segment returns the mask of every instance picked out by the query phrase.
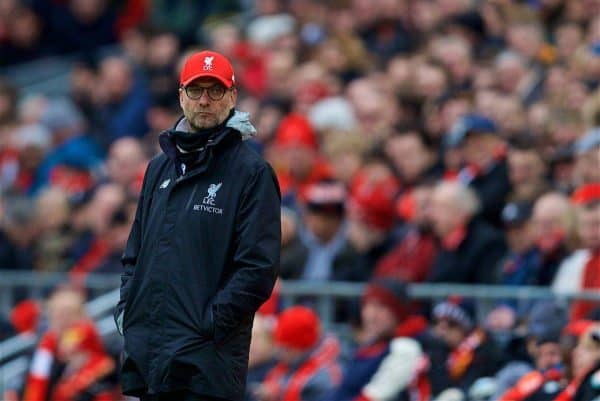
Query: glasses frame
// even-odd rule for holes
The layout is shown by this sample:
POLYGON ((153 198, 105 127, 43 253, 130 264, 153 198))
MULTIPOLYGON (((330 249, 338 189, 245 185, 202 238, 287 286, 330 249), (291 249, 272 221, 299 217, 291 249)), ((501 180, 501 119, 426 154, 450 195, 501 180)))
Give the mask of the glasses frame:
POLYGON ((234 87, 228 88, 218 83, 208 87, 194 86, 181 86, 180 89, 184 91, 189 99, 193 100, 197 100, 201 99, 205 92, 209 99, 213 101, 217 101, 222 100, 227 92, 232 90, 234 87), (223 92, 221 96, 217 98, 210 95, 210 90, 216 87, 223 88, 223 92), (200 95, 196 97, 191 97, 188 88, 194 88, 201 89, 200 95))

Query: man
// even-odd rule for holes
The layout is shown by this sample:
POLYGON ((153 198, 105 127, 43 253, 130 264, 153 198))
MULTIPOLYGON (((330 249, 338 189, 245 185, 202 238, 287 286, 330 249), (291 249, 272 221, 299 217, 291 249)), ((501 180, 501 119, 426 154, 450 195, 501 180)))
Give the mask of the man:
POLYGON ((442 391, 452 387, 466 392, 479 377, 493 376, 500 367, 503 360, 500 350, 495 342, 488 333, 478 326, 475 311, 475 306, 472 301, 456 297, 451 297, 436 305, 432 311, 433 321, 432 334, 440 340, 441 344, 430 349, 431 367, 429 374, 433 394, 437 395, 442 391))
POLYGON ((421 282, 426 279, 437 253, 437 244, 432 230, 427 211, 433 189, 431 184, 425 183, 417 186, 409 192, 402 195, 397 202, 397 212, 405 223, 400 233, 398 242, 391 251, 384 255, 375 266, 374 277, 381 277, 392 278, 407 282, 421 282))
POLYGON ((429 213, 433 228, 440 242, 440 249, 434 261, 428 277, 429 282, 482 284, 493 282, 496 266, 507 250, 503 236, 492 227, 483 221, 474 217, 477 212, 479 203, 474 191, 457 182, 442 182, 435 187, 432 194, 429 213))
POLYGON ((308 187, 303 205, 302 216, 302 224, 299 229, 298 234, 300 241, 307 251, 305 257, 300 258, 303 264, 298 271, 284 271, 283 266, 279 273, 283 279, 327 280, 350 281, 363 281, 367 279, 366 273, 357 262, 357 254, 348 243, 344 204, 346 199, 346 191, 343 184, 333 181, 315 183, 308 187))
POLYGON ((261 385, 255 388, 254 393, 255 398, 262 401, 292 400, 301 401, 315 401, 322 400, 325 395, 339 383, 341 372, 337 360, 340 353, 340 344, 334 336, 323 333, 318 315, 310 308, 303 306, 293 306, 282 312, 277 321, 273 335, 277 363, 266 375, 261 385))
POLYGON ((570 247, 574 233, 573 214, 573 207, 570 203, 568 197, 559 192, 548 192, 538 198, 534 204, 532 218, 534 242, 541 258, 537 276, 537 285, 551 285, 563 260, 569 255, 570 247))
POLYGON ((511 189, 511 184, 509 180, 506 158, 506 142, 500 135, 498 128, 495 122, 484 116, 477 114, 467 114, 456 121, 451 130, 447 135, 447 144, 451 147, 461 147, 466 165, 461 169, 458 175, 458 180, 475 191, 479 199, 481 206, 480 215, 493 224, 500 226, 500 215, 506 199, 511 189))
POLYGON ((501 401, 545 401, 553 400, 558 394, 562 390, 565 377, 560 340, 560 332, 549 332, 535 339, 536 346, 533 358, 535 362, 535 370, 528 373, 522 376, 513 387, 506 391, 499 399, 501 401))
POLYGON ((270 294, 276 278, 280 246, 280 194, 275 176, 269 165, 242 141, 256 133, 246 114, 234 110, 237 97, 233 68, 225 57, 211 50, 192 54, 184 63, 180 76, 179 100, 184 115, 172 129, 161 134, 159 140, 163 153, 151 161, 146 172, 136 215, 122 261, 125 269, 122 276, 121 297, 115 313, 118 328, 125 336, 125 354, 121 376, 123 392, 146 400, 206 400, 215 399, 238 400, 243 399, 253 315, 270 294))
MULTIPOLYGON (((597 290, 600 286, 600 280, 597 273, 600 260, 600 183, 583 185, 572 194, 571 200, 576 208, 577 228, 582 247, 577 251, 573 252, 560 266, 553 283, 553 289, 560 293, 576 293, 582 291, 590 291, 597 290)), ((571 304, 571 318, 575 320, 588 318, 591 313, 600 306, 597 302, 578 300, 571 304)))
POLYGON ((325 400, 330 401, 344 401, 355 400, 372 401, 402 399, 399 395, 406 396, 410 393, 414 400, 428 399, 429 383, 423 383, 424 375, 420 374, 426 369, 425 357, 419 341, 424 334, 428 324, 425 318, 412 312, 413 307, 404 283, 393 279, 374 279, 369 282, 362 297, 361 311, 362 325, 359 337, 359 344, 346 365, 341 383, 325 400))

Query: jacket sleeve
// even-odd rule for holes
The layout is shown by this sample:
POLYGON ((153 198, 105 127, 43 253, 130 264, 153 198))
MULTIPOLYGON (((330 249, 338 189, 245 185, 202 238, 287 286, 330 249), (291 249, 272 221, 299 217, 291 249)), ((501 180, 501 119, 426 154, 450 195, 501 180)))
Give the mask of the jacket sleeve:
POLYGON ((256 310, 269 298, 277 276, 280 258, 281 234, 281 219, 279 187, 273 171, 267 163, 258 169, 250 178, 242 195, 236 216, 233 261, 234 272, 229 280, 213 299, 206 317, 213 320, 208 326, 213 328, 214 340, 218 342, 241 322, 251 319, 256 310))
POLYGON ((400 393, 408 387, 412 379, 417 375, 420 359, 423 355, 420 345, 414 340, 410 338, 395 338, 390 345, 390 352, 383 360, 378 369, 369 382, 362 390, 362 399, 377 401, 386 401, 396 399, 400 393))
POLYGON ((149 166, 145 173, 140 196, 138 202, 135 216, 128 239, 126 246, 121 258, 121 262, 124 269, 121 275, 120 297, 114 312, 114 317, 117 328, 120 334, 123 335, 123 315, 131 283, 130 280, 134 273, 134 267, 137 260, 141 242, 142 224, 144 214, 148 206, 146 201, 147 183, 150 169, 149 166))

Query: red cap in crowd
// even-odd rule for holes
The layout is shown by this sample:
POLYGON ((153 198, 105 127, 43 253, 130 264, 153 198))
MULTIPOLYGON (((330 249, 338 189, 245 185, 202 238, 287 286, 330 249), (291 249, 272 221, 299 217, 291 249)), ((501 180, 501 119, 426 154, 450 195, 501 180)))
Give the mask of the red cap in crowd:
POLYGON ((279 147, 302 147, 309 148, 314 150, 318 150, 318 141, 313 129, 308 119, 301 115, 296 113, 292 113, 283 118, 280 123, 275 136, 275 144, 279 147))
POLYGON ((210 51, 201 51, 190 56, 186 61, 180 73, 180 85, 185 86, 194 80, 203 77, 212 77, 218 79, 225 87, 230 88, 235 84, 235 77, 233 67, 226 57, 216 52, 210 51))
POLYGON ((40 313, 40 308, 37 302, 30 300, 24 300, 16 305, 12 310, 10 319, 13 326, 18 333, 35 332, 37 326, 40 313))
POLYGON ((600 200, 600 183, 593 183, 589 184, 586 184, 580 187, 572 194, 571 199, 574 204, 581 205, 586 205, 600 200))
POLYGON ((366 171, 360 171, 352 182, 348 207, 350 214, 372 227, 383 230, 388 230, 395 224, 396 212, 395 198, 399 188, 399 184, 392 174, 386 177, 374 177, 366 171))
POLYGON ((401 281, 390 279, 375 279, 369 283, 363 295, 362 302, 375 301, 391 310, 396 318, 399 323, 408 317, 411 313, 412 305, 407 292, 406 285, 401 281))
POLYGON ((319 339, 320 333, 320 322, 316 313, 308 307, 302 306, 293 306, 282 312, 279 317, 274 332, 274 341, 278 344, 285 347, 302 351, 307 350, 316 345, 319 339))

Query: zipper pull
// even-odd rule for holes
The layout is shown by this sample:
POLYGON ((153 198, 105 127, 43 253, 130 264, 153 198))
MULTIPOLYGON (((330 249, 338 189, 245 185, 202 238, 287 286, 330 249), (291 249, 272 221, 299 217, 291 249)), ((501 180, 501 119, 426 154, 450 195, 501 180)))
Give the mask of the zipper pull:
POLYGON ((186 166, 185 163, 181 163, 181 167, 182 175, 185 175, 186 170, 186 166))

